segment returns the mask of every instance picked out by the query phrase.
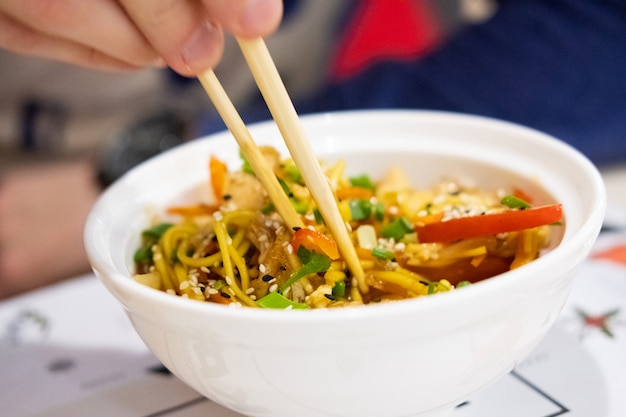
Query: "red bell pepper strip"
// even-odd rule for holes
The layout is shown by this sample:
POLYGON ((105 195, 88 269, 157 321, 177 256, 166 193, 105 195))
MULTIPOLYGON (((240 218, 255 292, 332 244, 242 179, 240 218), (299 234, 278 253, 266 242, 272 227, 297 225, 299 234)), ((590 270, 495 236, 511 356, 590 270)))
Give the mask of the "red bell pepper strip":
POLYGON ((510 210, 498 213, 456 218, 414 227, 420 243, 446 242, 475 237, 523 230, 557 222, 562 219, 562 204, 554 204, 519 210, 510 210))
POLYGON ((324 254, 333 260, 340 258, 337 243, 322 233, 306 228, 299 228, 294 233, 291 242, 294 252, 297 253, 298 249, 301 245, 309 250, 313 250, 320 254, 324 254))

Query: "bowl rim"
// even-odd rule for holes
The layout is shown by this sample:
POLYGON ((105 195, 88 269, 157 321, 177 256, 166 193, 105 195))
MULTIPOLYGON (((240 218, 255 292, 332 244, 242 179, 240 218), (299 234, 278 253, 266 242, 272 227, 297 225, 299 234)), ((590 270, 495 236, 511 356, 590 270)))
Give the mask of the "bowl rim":
MULTIPOLYGON (((130 272, 124 275, 95 250, 93 238, 95 231, 101 224, 99 212, 111 194, 127 180, 148 163, 154 164, 176 152, 181 152, 181 148, 199 146, 198 141, 231 135, 227 130, 202 137, 156 156, 132 169, 104 192, 93 207, 85 223, 84 240, 90 262, 96 274, 106 287, 112 284, 120 286, 153 304, 157 303, 172 308, 213 315, 218 319, 241 320, 260 322, 296 322, 302 325, 323 321, 350 320, 373 318, 383 319, 388 316, 398 316, 410 312, 426 311, 448 303, 451 297, 461 302, 466 301, 477 292, 496 293, 512 282, 523 280, 524 276, 540 272, 546 262, 569 262, 581 246, 589 249, 599 232, 606 207, 606 195, 602 178, 596 167, 580 152, 568 144, 541 131, 514 123, 488 117, 454 112, 423 110, 350 110, 337 112, 309 114, 301 117, 304 124, 331 123, 353 119, 404 119, 408 117, 477 124, 486 124, 494 128, 519 131, 523 135, 556 148, 582 168, 595 185, 594 190, 592 214, 586 218, 575 232, 548 253, 522 268, 501 274, 497 279, 488 279, 450 293, 443 293, 396 302, 348 308, 328 309, 293 310, 288 313, 273 309, 231 308, 210 303, 194 302, 150 288, 132 280, 130 272)), ((269 120, 248 125, 251 131, 272 128, 273 122, 269 120)))

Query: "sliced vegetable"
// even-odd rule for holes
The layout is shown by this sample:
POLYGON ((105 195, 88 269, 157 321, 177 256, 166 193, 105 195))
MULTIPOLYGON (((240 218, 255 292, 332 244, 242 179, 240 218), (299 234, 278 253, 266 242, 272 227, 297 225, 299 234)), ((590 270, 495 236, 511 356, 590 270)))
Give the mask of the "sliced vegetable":
POLYGON ((409 220, 404 217, 399 217, 381 228, 380 232, 382 237, 389 238, 393 238, 397 240, 401 239, 404 235, 410 232, 414 232, 414 227, 409 220))
POLYGON ((209 161, 210 177, 211 184, 213 192, 217 202, 221 203, 224 199, 224 190, 226 185, 227 169, 226 164, 214 156, 211 156, 209 161))
POLYGON ((384 219, 385 211, 385 207, 383 203, 382 202, 378 202, 373 204, 372 208, 372 212, 375 219, 375 220, 379 221, 383 221, 384 219))
POLYGON ((208 215, 212 214, 220 208, 216 205, 212 205, 198 204, 199 205, 183 206, 176 206, 168 207, 167 213, 187 217, 194 217, 208 215))
POLYGON ((334 285, 332 289, 332 295, 335 297, 345 297, 346 289, 346 282, 342 280, 341 281, 337 281, 334 285))
POLYGON ((251 165, 247 159, 244 155, 242 151, 240 151, 239 154, 240 158, 242 161, 242 171, 248 174, 255 176, 255 174, 253 169, 251 165))
POLYGON ((333 260, 340 258, 337 243, 332 239, 320 232, 306 228, 298 228, 294 233, 291 242, 291 244, 295 252, 298 253, 301 246, 302 246, 311 251, 315 251, 318 253, 323 254, 333 260))
POLYGON ((146 246, 142 246, 137 249, 134 254, 133 259, 134 263, 137 264, 147 264, 151 262, 152 260, 152 254, 153 254, 151 246, 147 245, 146 246))
MULTIPOLYGON (((306 248, 305 246, 301 246, 297 253, 303 265, 300 269, 291 275, 290 277, 280 288, 281 293, 302 278, 308 275, 326 271, 331 267, 332 261, 328 256, 306 248)), ((305 230, 304 228, 299 230, 305 230)))
POLYGON ((304 183, 302 175, 300 171, 295 164, 285 164, 284 169, 287 179, 291 181, 292 182, 303 185, 304 183))
POLYGON ((373 196, 373 192, 370 189, 358 187, 347 187, 345 188, 341 188, 336 191, 337 198, 340 200, 357 199, 363 199, 361 200, 369 199, 373 196))
POLYGON ((395 256, 393 252, 389 250, 381 248, 373 248, 371 254, 378 259, 383 260, 393 260, 395 256))
POLYGON ((554 204, 519 210, 509 210, 504 212, 457 218, 418 226, 415 227, 419 241, 423 243, 446 242, 487 235, 518 231, 554 223, 560 221, 562 217, 562 204, 554 204))
POLYGON ((365 220, 369 218, 371 213, 372 205, 369 200, 359 199, 350 200, 349 204, 351 215, 351 220, 365 220))
POLYGON ((307 304, 293 302, 281 294, 277 292, 271 292, 257 301, 257 305, 264 308, 282 309, 286 309, 290 308, 295 309, 307 309, 309 308, 307 304))
POLYGON ((174 225, 171 223, 160 223, 156 225, 142 231, 142 238, 149 239, 154 241, 158 241, 169 228, 174 225))
POLYGON ((349 178, 349 181, 352 186, 367 189, 373 191, 375 190, 375 186, 373 182, 368 175, 361 175, 349 178))
POLYGON ((501 204, 513 209, 526 209, 532 207, 529 203, 518 197, 517 196, 509 195, 510 196, 506 196, 501 199, 501 204))

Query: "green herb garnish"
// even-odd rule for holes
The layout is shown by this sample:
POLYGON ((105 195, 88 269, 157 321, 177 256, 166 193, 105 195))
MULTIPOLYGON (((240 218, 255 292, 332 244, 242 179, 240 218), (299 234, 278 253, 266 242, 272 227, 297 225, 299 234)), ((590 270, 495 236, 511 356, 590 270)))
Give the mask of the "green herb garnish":
POLYGON ((404 235, 410 232, 413 232, 414 228, 410 221, 404 217, 401 217, 394 220, 381 228, 381 235, 386 238, 393 238, 397 240, 401 239, 404 235))
POLYGON ((327 271, 331 265, 331 259, 327 256, 305 248, 304 246, 300 246, 297 255, 302 263, 302 267, 291 275, 289 279, 280 287, 280 292, 283 293, 288 288, 300 279, 308 275, 327 271))

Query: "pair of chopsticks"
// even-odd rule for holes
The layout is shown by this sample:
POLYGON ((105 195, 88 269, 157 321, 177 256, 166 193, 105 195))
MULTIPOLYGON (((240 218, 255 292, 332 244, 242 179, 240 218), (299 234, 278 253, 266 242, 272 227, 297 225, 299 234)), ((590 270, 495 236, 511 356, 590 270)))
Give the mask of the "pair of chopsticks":
MULTIPOLYGON (((323 172, 293 105, 264 41, 260 38, 252 40, 237 39, 239 46, 294 161, 301 172, 304 180, 309 189, 353 276, 356 280, 360 291, 364 293, 368 291, 368 286, 365 281, 364 272, 346 227, 343 221, 327 178, 323 172)), ((277 210, 289 227, 303 227, 303 222, 288 199, 272 170, 268 165, 246 126, 213 71, 209 70, 197 76, 199 80, 257 176, 267 191, 269 196, 277 210)))

